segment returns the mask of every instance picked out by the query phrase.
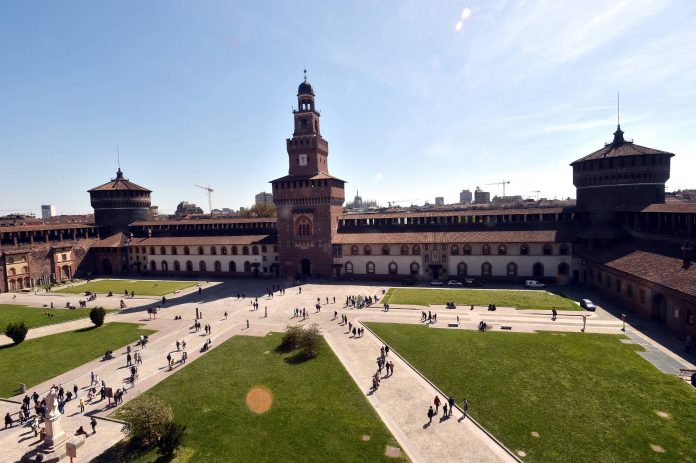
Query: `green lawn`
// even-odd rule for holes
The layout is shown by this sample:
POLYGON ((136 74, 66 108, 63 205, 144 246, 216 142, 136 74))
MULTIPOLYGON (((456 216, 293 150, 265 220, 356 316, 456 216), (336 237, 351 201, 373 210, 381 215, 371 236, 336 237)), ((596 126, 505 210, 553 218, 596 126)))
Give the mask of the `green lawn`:
POLYGON ((191 287, 197 284, 196 282, 186 281, 143 280, 111 279, 94 281, 57 290, 54 292, 63 293, 82 294, 87 291, 91 291, 98 294, 107 294, 110 290, 116 298, 123 295, 125 290, 132 291, 138 296, 161 296, 169 294, 176 290, 180 290, 191 287))
POLYGON ((431 304, 445 304, 450 301, 460 305, 488 306, 490 304, 503 307, 514 307, 520 309, 533 309, 582 310, 579 305, 575 303, 570 299, 544 291, 534 290, 508 290, 464 289, 434 289, 412 288, 390 288, 382 302, 393 304, 402 304, 427 306, 431 304))
MULTIPOLYGON (((175 419, 188 425, 188 435, 176 461, 203 462, 351 462, 407 461, 405 458, 386 458, 385 445, 399 446, 326 343, 321 347, 318 358, 298 364, 290 364, 285 360, 293 355, 276 353, 275 349, 282 337, 279 333, 261 338, 236 336, 229 340, 148 391, 173 406, 175 419), (251 412, 246 404, 246 395, 255 386, 267 387, 274 399, 268 412, 258 414, 251 412)), ((154 453, 135 455, 121 443, 94 461, 113 463, 154 461, 154 453), (119 450, 127 455, 119 455, 119 450)))
POLYGON ((32 328, 84 318, 89 316, 90 308, 64 309, 55 309, 37 308, 20 305, 16 305, 0 304, 0 333, 3 333, 9 322, 19 322, 24 321, 28 328, 32 328), (48 317, 45 313, 50 313, 54 317, 48 317))
POLYGON ((636 353, 641 347, 622 343, 620 335, 542 332, 534 334, 431 329, 422 326, 370 323, 370 327, 398 353, 402 355, 448 395, 453 395, 459 403, 465 396, 470 404, 470 412, 481 424, 513 451, 524 451, 528 462, 588 463, 607 462, 696 462, 696 390, 674 376, 664 374, 636 353), (664 454, 652 450, 651 444, 664 448, 664 454), (657 411, 669 413, 668 419, 657 416, 657 411), (540 437, 532 437, 532 432, 538 432, 540 437))
POLYGON ((27 340, 18 345, 9 344, 0 347, 0 396, 8 397, 18 393, 19 383, 25 383, 29 390, 34 386, 101 356, 109 349, 115 350, 136 340, 139 336, 154 333, 154 331, 141 329, 140 325, 125 323, 107 323, 99 328, 90 328, 27 340))

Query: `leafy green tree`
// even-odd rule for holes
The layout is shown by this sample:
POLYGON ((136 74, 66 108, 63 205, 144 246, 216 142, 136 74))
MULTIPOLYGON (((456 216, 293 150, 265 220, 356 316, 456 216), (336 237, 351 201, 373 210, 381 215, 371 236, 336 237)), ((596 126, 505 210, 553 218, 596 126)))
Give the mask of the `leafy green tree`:
POLYGON ((106 310, 102 307, 94 307, 90 312, 89 316, 93 324, 98 327, 103 325, 106 314, 106 310))
POLYGON ((19 344, 25 340, 28 329, 24 321, 19 322, 10 322, 7 326, 5 330, 5 334, 12 339, 15 344, 19 344))
POLYGON ((126 423, 121 430, 125 433, 128 434, 145 445, 158 442, 173 421, 173 415, 171 407, 159 399, 151 395, 145 394, 134 401, 129 403, 122 408, 120 412, 120 416, 126 423))

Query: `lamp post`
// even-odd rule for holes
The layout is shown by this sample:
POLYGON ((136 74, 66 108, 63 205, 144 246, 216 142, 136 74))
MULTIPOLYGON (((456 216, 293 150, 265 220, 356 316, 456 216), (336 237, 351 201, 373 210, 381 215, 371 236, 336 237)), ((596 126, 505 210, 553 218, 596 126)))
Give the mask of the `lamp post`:
POLYGON ((625 332, 626 330, 626 315, 622 313, 621 316, 623 325, 621 330, 625 332))

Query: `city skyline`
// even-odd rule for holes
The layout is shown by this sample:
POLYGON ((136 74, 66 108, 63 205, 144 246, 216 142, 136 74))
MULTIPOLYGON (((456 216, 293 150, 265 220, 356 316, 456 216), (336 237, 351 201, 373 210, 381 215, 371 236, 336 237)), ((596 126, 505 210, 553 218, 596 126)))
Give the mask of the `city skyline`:
POLYGON ((364 2, 354 5, 304 4, 300 13, 292 5, 231 6, 223 2, 206 2, 193 6, 160 2, 91 5, 86 3, 0 5, 0 39, 16 45, 0 54, 0 65, 9 70, 0 77, 5 109, 0 115, 0 150, 6 160, 2 209, 30 209, 38 214, 41 204, 55 204, 59 214, 91 213, 86 190, 115 177, 118 145, 125 176, 153 191, 153 204, 169 214, 182 199, 205 207, 208 198, 194 184, 213 186, 213 208, 251 206, 257 192, 270 190, 269 180, 287 174, 285 139, 292 135, 292 108, 305 66, 322 112, 322 134, 329 142, 329 171, 346 180, 347 201, 357 192, 384 205, 391 201, 416 199, 419 204, 444 195, 446 203, 457 202, 460 190, 481 187, 495 196, 502 192, 499 186, 484 184, 508 180, 507 195, 573 198, 571 162, 604 146, 616 128, 616 92, 621 91, 621 123, 627 137, 638 144, 676 153, 667 189, 694 187, 688 174, 696 168, 696 141, 688 134, 696 119, 695 90, 696 36, 690 29, 696 6, 673 1, 586 2, 581 6, 542 1, 523 4, 502 2, 444 2, 425 10, 416 2, 385 4, 364 2), (31 188, 22 171, 31 167, 31 188))

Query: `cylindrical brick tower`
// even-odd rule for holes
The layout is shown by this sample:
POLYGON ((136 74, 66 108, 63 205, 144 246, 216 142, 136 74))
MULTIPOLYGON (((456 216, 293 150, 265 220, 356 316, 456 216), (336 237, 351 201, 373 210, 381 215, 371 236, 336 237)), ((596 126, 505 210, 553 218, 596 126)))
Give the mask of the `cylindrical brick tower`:
POLYGON ((119 167, 115 178, 109 182, 89 190, 91 203, 94 210, 95 222, 97 226, 108 228, 110 233, 126 232, 130 223, 140 220, 150 220, 152 216, 151 211, 151 190, 133 183, 124 177, 119 167))

